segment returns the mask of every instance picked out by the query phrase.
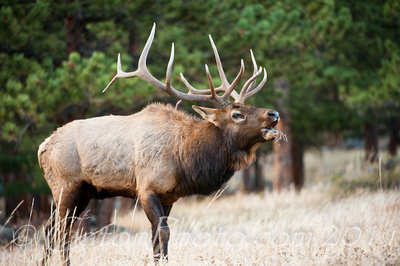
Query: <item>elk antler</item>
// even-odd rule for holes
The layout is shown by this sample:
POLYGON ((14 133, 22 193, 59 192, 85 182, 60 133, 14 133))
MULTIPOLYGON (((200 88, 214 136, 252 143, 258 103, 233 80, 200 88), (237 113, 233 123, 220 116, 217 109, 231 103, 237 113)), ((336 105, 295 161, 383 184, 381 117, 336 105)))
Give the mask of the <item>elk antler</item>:
POLYGON ((158 80, 148 71, 146 63, 147 56, 154 38, 155 32, 155 25, 154 23, 152 30, 144 48, 140 57, 137 70, 133 72, 126 72, 122 71, 121 67, 120 54, 118 55, 117 70, 117 74, 103 91, 104 92, 119 78, 124 78, 139 77, 156 87, 164 91, 173 97, 183 101, 209 102, 221 108, 225 107, 225 104, 218 98, 217 98, 215 92, 210 95, 198 95, 190 94, 183 93, 173 88, 171 84, 171 80, 172 68, 174 57, 174 44, 172 44, 171 53, 167 68, 166 75, 166 83, 164 84, 158 80))
POLYGON ((261 73, 262 68, 260 67, 258 71, 257 70, 257 64, 252 50, 250 48, 250 52, 253 64, 254 70, 253 75, 245 84, 242 89, 238 99, 234 99, 238 102, 244 104, 244 102, 248 99, 253 96, 262 89, 267 80, 267 73, 265 68, 263 69, 264 75, 264 76, 262 80, 258 86, 254 89, 254 88, 256 84, 256 79, 261 73))
POLYGON ((126 72, 122 71, 121 66, 120 54, 118 54, 117 69, 117 74, 111 81, 103 91, 104 92, 119 78, 126 78, 139 77, 156 87, 164 91, 173 97, 182 101, 208 102, 213 104, 222 109, 229 104, 229 97, 232 96, 236 102, 242 103, 260 90, 266 81, 266 72, 264 68, 264 78, 257 88, 253 89, 255 85, 256 79, 261 73, 262 68, 256 71, 257 66, 253 55, 251 51, 253 63, 255 68, 253 76, 245 83, 240 94, 239 94, 234 90, 243 76, 244 70, 244 63, 241 59, 241 67, 239 72, 232 84, 227 81, 217 49, 210 35, 209 36, 216 60, 222 84, 219 88, 215 88, 207 65, 206 66, 206 74, 209 82, 210 90, 198 90, 191 86, 184 77, 182 73, 180 73, 183 82, 189 90, 189 93, 183 93, 173 88, 171 84, 171 79, 174 56, 174 43, 172 43, 171 53, 166 72, 166 83, 164 84, 158 80, 148 71, 146 62, 149 51, 154 38, 156 25, 155 22, 138 62, 138 70, 131 72, 126 72), (221 97, 216 94, 224 92, 221 97))
MULTIPOLYGON (((216 60, 219 74, 222 82, 221 86, 215 89, 216 93, 225 92, 223 96, 225 100, 231 96, 235 99, 235 102, 244 104, 244 100, 245 101, 256 94, 263 87, 267 80, 267 73, 264 67, 264 77, 260 84, 254 89, 256 83, 256 79, 261 73, 262 69, 261 66, 257 72, 257 64, 252 50, 250 50, 252 60, 254 68, 253 76, 246 82, 241 91, 240 96, 234 89, 238 84, 243 74, 244 70, 244 64, 242 59, 241 62, 241 67, 240 71, 232 84, 229 84, 225 75, 219 55, 216 47, 211 36, 209 36, 216 60), (225 94, 229 92, 231 94, 225 94)), ((181 74, 181 78, 192 94, 196 94, 203 95, 210 93, 210 90, 197 90, 192 87, 181 74)))

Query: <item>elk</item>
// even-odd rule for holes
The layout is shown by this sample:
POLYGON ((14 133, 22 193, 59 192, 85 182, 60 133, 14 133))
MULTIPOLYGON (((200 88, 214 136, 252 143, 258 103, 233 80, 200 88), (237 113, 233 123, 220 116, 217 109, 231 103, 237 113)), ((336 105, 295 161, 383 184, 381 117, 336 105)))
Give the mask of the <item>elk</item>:
MULTIPOLYGON (((239 94, 235 90, 244 73, 244 64, 242 59, 239 73, 231 84, 227 81, 217 49, 211 37, 209 37, 222 83, 220 87, 215 87, 207 66, 206 73, 210 89, 199 90, 191 86, 181 73, 181 78, 190 93, 182 93, 171 86, 171 75, 174 58, 174 43, 172 45, 170 58, 167 67, 165 84, 155 78, 147 69, 146 61, 155 33, 155 23, 140 57, 137 71, 127 73, 121 70, 120 54, 118 56, 117 73, 103 92, 109 88, 117 79, 139 77, 180 101, 205 102, 213 104, 217 108, 191 106, 203 119, 192 116, 168 104, 152 103, 139 112, 128 116, 105 116, 73 121, 59 128, 40 145, 38 152, 39 163, 45 178, 52 192, 60 217, 66 217, 62 232, 65 238, 63 253, 64 261, 69 266, 69 230, 73 222, 72 215, 79 216, 86 207, 91 199, 103 199, 108 197, 121 196, 139 200, 151 224, 154 261, 168 258, 168 242, 170 234, 167 222, 173 203, 182 197, 195 194, 208 195, 216 191, 231 178, 234 172, 250 165, 255 160, 255 151, 263 142, 275 139, 279 136, 279 132, 273 128, 279 122, 279 113, 273 110, 252 107, 243 103, 261 90, 267 79, 266 69, 259 68, 250 49, 254 70, 253 75, 246 81, 239 94), (256 88, 256 79, 263 71, 265 76, 256 88), (229 102, 231 96, 235 101, 229 102)), ((49 257, 55 245, 52 234, 53 221, 46 228, 45 260, 49 257)))

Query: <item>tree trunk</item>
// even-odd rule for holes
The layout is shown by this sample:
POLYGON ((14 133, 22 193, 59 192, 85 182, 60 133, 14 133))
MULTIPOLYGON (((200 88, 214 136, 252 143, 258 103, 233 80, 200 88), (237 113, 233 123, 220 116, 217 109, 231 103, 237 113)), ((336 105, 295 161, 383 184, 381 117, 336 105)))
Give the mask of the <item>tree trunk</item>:
POLYGON ((274 172, 273 185, 273 189, 277 191, 281 191, 289 188, 290 184, 293 182, 292 145, 292 138, 291 121, 289 113, 284 104, 289 98, 289 84, 283 80, 277 79, 274 85, 274 89, 280 91, 284 94, 276 104, 281 117, 281 119, 276 127, 276 129, 286 134, 288 142, 280 141, 273 143, 273 152, 274 156, 273 161, 274 172))
POLYGON ((96 210, 96 205, 97 201, 94 199, 92 199, 89 203, 85 210, 84 210, 80 216, 80 219, 81 217, 82 221, 76 223, 76 226, 80 227, 78 229, 78 231, 84 233, 89 232, 92 226, 91 218, 94 214, 96 210))
POLYGON ((112 216, 114 209, 114 204, 115 198, 108 198, 99 202, 98 207, 96 228, 100 229, 110 224, 112 220, 112 216))
POLYGON ((388 149, 391 156, 396 156, 397 154, 398 145, 400 145, 400 118, 397 118, 393 117, 390 122, 390 137, 388 145, 388 149))
POLYGON ((51 211, 51 201, 52 197, 48 195, 40 195, 39 198, 40 204, 39 202, 40 208, 40 218, 44 218, 48 217, 48 216, 51 211))
MULTIPOLYGON (((19 220, 29 218, 30 209, 31 205, 31 198, 28 193, 22 193, 20 194, 11 196, 11 195, 5 197, 5 216, 7 219, 12 217, 11 222, 15 222, 19 220), (22 202, 23 202, 17 209, 16 207, 22 202)), ((3 172, 3 183, 4 189, 10 186, 14 182, 20 182, 22 185, 25 181, 23 175, 17 173, 11 172, 3 172)), ((20 192, 16 191, 18 193, 20 192)))
POLYGON ((274 153, 273 162, 274 172, 273 185, 273 189, 279 192, 283 190, 288 189, 293 180, 293 169, 292 158, 291 137, 290 118, 282 116, 282 111, 280 109, 281 119, 276 128, 280 131, 285 133, 288 139, 288 142, 281 141, 273 144, 273 155, 274 153))
POLYGON ((243 170, 241 190, 243 193, 258 192, 262 191, 264 188, 264 183, 262 171, 262 167, 259 158, 260 155, 257 151, 257 154, 256 161, 251 165, 243 170))
POLYGON ((123 215, 129 213, 133 208, 137 200, 129 198, 119 197, 119 207, 118 209, 119 213, 123 215))
POLYGON ((137 62, 138 60, 139 49, 139 45, 138 38, 139 40, 136 30, 137 29, 133 26, 132 25, 129 31, 128 46, 128 54, 129 54, 135 58, 135 60, 133 61, 137 62))
POLYGON ((365 149, 365 160, 366 160, 372 163, 376 161, 377 160, 378 150, 378 135, 377 128, 376 124, 372 122, 367 121, 366 120, 364 129, 365 149))
POLYGON ((292 152, 293 172, 293 179, 295 187, 297 191, 300 191, 304 184, 304 169, 303 154, 304 154, 302 141, 297 140, 293 140, 292 145, 292 152))
POLYGON ((251 181, 250 168, 251 166, 248 167, 242 170, 243 177, 242 175, 243 180, 242 182, 241 191, 244 193, 250 193, 252 189, 251 188, 251 181))
POLYGON ((263 177, 262 167, 260 159, 260 152, 257 152, 257 156, 256 160, 254 164, 255 170, 255 176, 254 189, 256 192, 260 192, 264 190, 265 185, 263 177))
MULTIPOLYGON (((71 54, 73 52, 78 52, 82 53, 82 34, 83 32, 82 17, 79 11, 74 14, 66 13, 65 15, 64 22, 66 34, 66 49, 67 55, 71 54)), ((73 4, 76 0, 68 0, 69 5, 73 4)))

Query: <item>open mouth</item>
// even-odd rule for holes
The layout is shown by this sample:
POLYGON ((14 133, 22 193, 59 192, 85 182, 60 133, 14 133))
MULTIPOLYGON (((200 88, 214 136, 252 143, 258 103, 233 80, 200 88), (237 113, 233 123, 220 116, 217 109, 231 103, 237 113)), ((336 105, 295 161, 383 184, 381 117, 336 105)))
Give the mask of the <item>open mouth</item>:
POLYGON ((269 125, 262 129, 263 132, 270 131, 278 131, 273 128, 278 124, 278 120, 277 120, 273 122, 269 125))
POLYGON ((269 129, 271 129, 275 127, 278 123, 278 120, 275 121, 270 125, 269 129))
POLYGON ((279 131, 273 128, 278 124, 278 120, 276 120, 268 126, 264 128, 262 128, 262 135, 264 139, 268 141, 268 140, 272 140, 278 137, 279 131))

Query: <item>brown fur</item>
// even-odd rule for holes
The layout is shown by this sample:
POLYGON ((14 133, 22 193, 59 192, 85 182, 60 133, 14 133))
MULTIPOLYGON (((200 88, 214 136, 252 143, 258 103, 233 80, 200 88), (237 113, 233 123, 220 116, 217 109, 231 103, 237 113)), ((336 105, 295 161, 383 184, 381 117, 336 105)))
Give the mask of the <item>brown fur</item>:
MULTIPOLYGON (((38 152, 39 164, 50 187, 62 217, 67 216, 67 212, 76 209, 75 215, 79 215, 86 207, 91 198, 101 199, 106 197, 119 196, 139 198, 152 224, 155 256, 161 252, 166 257, 169 232, 166 224, 162 232, 154 230, 160 226, 160 217, 168 216, 171 206, 178 198, 194 194, 209 194, 219 189, 224 182, 228 181, 235 171, 250 165, 255 160, 255 150, 264 141, 262 129, 270 126, 279 119, 271 116, 272 110, 260 109, 236 103, 232 103, 222 110, 197 107, 193 107, 205 120, 191 116, 169 105, 159 104, 151 104, 140 112, 129 116, 107 116, 74 121, 58 129, 40 145, 38 152), (233 113, 240 113, 245 119, 233 119, 233 113)), ((68 250, 65 255, 68 262, 68 250)), ((49 250, 53 243, 49 243, 49 250)))

